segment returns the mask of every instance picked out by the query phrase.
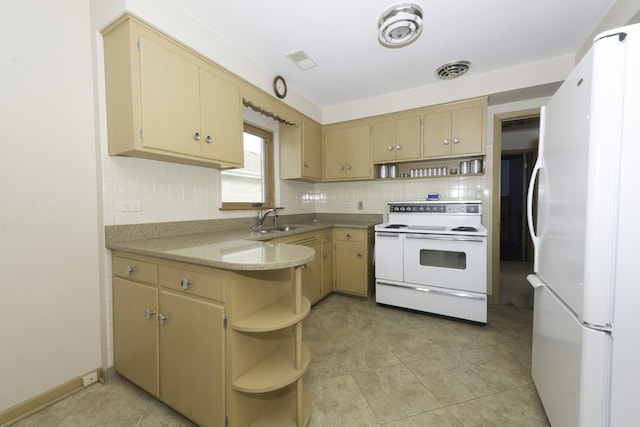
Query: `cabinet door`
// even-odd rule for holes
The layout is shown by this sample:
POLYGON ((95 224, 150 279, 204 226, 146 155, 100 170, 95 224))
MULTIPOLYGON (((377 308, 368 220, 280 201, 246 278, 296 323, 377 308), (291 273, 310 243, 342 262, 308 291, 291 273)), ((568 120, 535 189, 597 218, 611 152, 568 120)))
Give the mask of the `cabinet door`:
POLYGON ((162 45, 154 39, 140 36, 141 100, 143 147, 151 148, 199 157, 201 153, 201 144, 193 135, 200 130, 199 66, 178 53, 177 47, 167 43, 162 45))
POLYGON ((395 156, 396 160, 402 160, 417 159, 420 157, 421 145, 421 117, 413 117, 411 118, 396 120, 395 125, 395 156))
POLYGON ((322 135, 321 126, 310 122, 305 121, 302 126, 302 142, 303 146, 302 151, 302 176, 308 178, 320 180, 322 177, 322 135))
POLYGON ((167 291, 160 291, 159 315, 169 316, 159 328, 160 380, 161 387, 160 396, 163 401, 198 424, 209 426, 223 426, 225 413, 224 374, 224 336, 223 322, 224 310, 222 306, 167 291))
POLYGON ((157 335, 158 331, 157 316, 157 288, 115 277, 113 281, 113 323, 115 368, 118 373, 154 396, 158 396, 158 376, 157 335))
POLYGON ((336 241, 336 290, 339 291, 363 296, 367 296, 366 281, 365 273, 366 269, 366 260, 365 247, 363 242, 336 241))
POLYGON ((327 239, 328 240, 323 239, 324 242, 321 247, 322 255, 322 297, 326 296, 333 291, 334 275, 333 257, 334 253, 333 246, 333 242, 331 238, 327 239))
POLYGON ((201 107, 201 121, 202 157, 218 161, 225 165, 242 166, 244 149, 243 144, 243 121, 240 95, 237 87, 207 70, 201 68, 200 73, 201 107))
POLYGON ((451 112, 443 112, 426 115, 424 119, 424 138, 423 157, 437 157, 449 155, 451 152, 451 112))
POLYGON ((456 155, 469 154, 478 154, 482 152, 482 132, 483 110, 481 106, 463 109, 452 112, 452 137, 453 143, 451 147, 451 153, 456 155))
POLYGON ((373 161, 376 162, 393 161, 396 157, 395 147, 396 147, 396 121, 387 121, 387 122, 374 123, 372 134, 372 151, 373 161))
POLYGON ((346 161, 347 177, 352 178, 367 178, 372 176, 371 145, 371 134, 369 125, 363 125, 346 129, 346 161))
POLYGON ((345 129, 338 129, 325 132, 323 150, 323 160, 324 178, 328 180, 333 179, 339 179, 345 176, 346 145, 347 135, 345 129))
POLYGON ((310 303, 314 304, 322 298, 322 267, 321 248, 319 244, 310 247, 314 250, 315 256, 314 260, 307 264, 307 267, 302 270, 302 295, 309 299, 310 303))

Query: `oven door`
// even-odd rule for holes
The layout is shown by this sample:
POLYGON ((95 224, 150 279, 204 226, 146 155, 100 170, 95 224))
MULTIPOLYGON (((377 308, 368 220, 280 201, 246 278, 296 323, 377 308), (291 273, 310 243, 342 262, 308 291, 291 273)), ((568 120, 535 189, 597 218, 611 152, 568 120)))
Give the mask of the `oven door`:
POLYGON ((487 249, 486 238, 479 236, 445 235, 431 234, 406 234, 404 245, 404 281, 410 283, 483 293, 487 291, 486 263, 487 257, 486 253, 487 249))
POLYGON ((385 232, 379 231, 375 233, 375 278, 397 281, 403 281, 403 247, 404 237, 402 233, 394 232, 385 232))

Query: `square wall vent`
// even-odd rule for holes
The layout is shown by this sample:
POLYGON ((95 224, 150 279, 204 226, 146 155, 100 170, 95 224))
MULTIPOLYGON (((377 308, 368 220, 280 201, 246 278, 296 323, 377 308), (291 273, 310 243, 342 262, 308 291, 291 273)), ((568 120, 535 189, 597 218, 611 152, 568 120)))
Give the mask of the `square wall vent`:
POLYGON ((309 57, 307 53, 302 50, 297 50, 286 55, 289 59, 293 61, 300 69, 305 70, 316 67, 318 65, 313 59, 309 57))

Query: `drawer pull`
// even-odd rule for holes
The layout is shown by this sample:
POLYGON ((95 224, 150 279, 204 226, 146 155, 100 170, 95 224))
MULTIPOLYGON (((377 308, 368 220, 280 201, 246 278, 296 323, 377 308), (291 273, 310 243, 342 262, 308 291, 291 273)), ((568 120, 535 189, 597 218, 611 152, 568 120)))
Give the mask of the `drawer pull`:
POLYGON ((361 253, 357 253, 357 258, 361 259, 362 258, 362 254, 361 253))
POLYGON ((325 259, 325 261, 328 257, 327 253, 323 253, 323 259, 325 259))
POLYGON ((130 275, 136 271, 136 267, 128 266, 126 268, 126 274, 129 275, 130 275))
POLYGON ((169 316, 168 315, 160 314, 158 317, 158 323, 159 325, 163 325, 169 318, 169 316))
POLYGON ((181 287, 183 290, 187 290, 190 286, 191 285, 191 281, 189 279, 183 278, 180 283, 181 287))
POLYGON ((152 309, 148 309, 146 310, 145 311, 145 318, 148 320, 150 320, 153 315, 154 315, 156 311, 152 309))
POLYGON ((351 235, 350 234, 346 234, 345 238, 349 240, 350 238, 351 240, 351 235))

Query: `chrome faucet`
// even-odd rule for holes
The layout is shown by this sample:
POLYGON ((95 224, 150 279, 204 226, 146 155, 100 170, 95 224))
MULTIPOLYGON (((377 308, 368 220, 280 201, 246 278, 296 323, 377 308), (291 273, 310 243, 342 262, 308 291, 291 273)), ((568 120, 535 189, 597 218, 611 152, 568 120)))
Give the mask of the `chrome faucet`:
POLYGON ((272 208, 265 211, 264 212, 262 207, 259 211, 256 228, 260 227, 263 225, 264 221, 269 213, 274 212, 276 212, 274 215, 278 215, 277 214, 277 210, 272 208))

